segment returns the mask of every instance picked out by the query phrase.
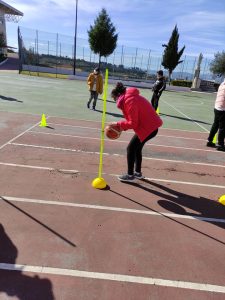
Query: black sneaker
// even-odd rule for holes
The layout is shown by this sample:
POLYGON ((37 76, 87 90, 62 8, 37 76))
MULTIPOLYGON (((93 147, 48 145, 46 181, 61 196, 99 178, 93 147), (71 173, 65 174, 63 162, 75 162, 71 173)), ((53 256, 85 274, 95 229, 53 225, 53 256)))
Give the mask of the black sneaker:
POLYGON ((122 182, 133 182, 135 178, 134 175, 130 175, 127 174, 119 176, 118 175, 118 179, 122 182))
POLYGON ((215 143, 214 143, 210 141, 208 141, 206 145, 208 147, 216 148, 214 147, 216 147, 215 143))
POLYGON ((134 172, 134 177, 138 179, 144 179, 145 178, 142 174, 141 172, 134 172))
POLYGON ((218 145, 217 148, 218 152, 219 151, 225 152, 225 146, 222 146, 218 145))
POLYGON ((92 110, 95 110, 95 107, 92 107, 92 110))
POLYGON ((88 102, 87 104, 87 108, 89 109, 90 108, 90 104, 88 102))

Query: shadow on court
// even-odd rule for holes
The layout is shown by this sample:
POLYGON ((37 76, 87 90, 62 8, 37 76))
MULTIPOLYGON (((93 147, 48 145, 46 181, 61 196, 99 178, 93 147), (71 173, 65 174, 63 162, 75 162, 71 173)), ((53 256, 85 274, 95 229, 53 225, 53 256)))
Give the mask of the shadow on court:
MULTIPOLYGON (((111 100, 106 100, 106 102, 112 103, 116 104, 116 102, 111 100)), ((102 98, 98 98, 98 100, 103 101, 103 99, 102 98)))
MULTIPOLYGON (((181 193, 154 182, 150 181, 146 179, 140 180, 152 186, 152 187, 147 186, 137 183, 126 183, 128 184, 140 188, 149 193, 159 196, 163 200, 158 200, 159 205, 174 213, 182 215, 187 215, 197 219, 204 218, 220 219, 223 221, 225 214, 225 207, 214 201, 203 197, 194 197, 187 194, 181 193), (192 210, 196 211, 196 213, 191 213, 186 211, 182 206, 186 207, 192 210), (160 189, 163 191, 158 191, 153 188, 155 187, 160 189), (167 194, 170 193, 170 195, 167 194)), ((109 191, 126 199, 131 202, 136 204, 146 209, 157 213, 165 218, 170 220, 185 227, 222 244, 225 245, 225 242, 211 236, 206 233, 199 230, 188 225, 183 223, 175 218, 168 216, 141 203, 133 199, 115 191, 111 189, 109 191)), ((223 222, 209 221, 204 219, 203 222, 208 222, 224 229, 225 229, 225 223, 223 222)))
MULTIPOLYGON (((4 270, 0 269, 0 293, 4 293, 11 298, 12 297, 16 297, 20 300, 53 300, 55 299, 53 294, 51 281, 47 279, 40 279, 38 275, 32 276, 28 276, 22 273, 22 269, 18 271, 4 270)), ((18 251, 16 247, 11 240, 5 231, 1 223, 0 226, 0 265, 3 269, 3 263, 6 268, 16 263, 16 259, 18 255, 18 251)))
POLYGON ((193 119, 183 118, 185 117, 180 117, 172 115, 161 113, 160 112, 160 116, 165 116, 181 120, 185 121, 194 122, 192 121, 199 123, 207 125, 211 125, 213 124, 202 121, 193 119))
MULTIPOLYGON (((113 113, 106 112, 107 115, 109 115, 120 118, 123 117, 121 118, 125 117, 121 114, 113 113)), ((103 113, 103 111, 101 110, 95 109, 96 112, 103 113)))
POLYGON ((24 102, 15 98, 9 97, 8 97, 1 95, 0 94, 0 99, 7 101, 12 101, 22 103, 24 102))
POLYGON ((48 226, 37 219, 27 212, 3 197, 4 196, 0 196, 1 201, 2 200, 9 205, 32 220, 37 223, 50 232, 62 240, 69 245, 73 247, 76 247, 76 245, 65 237, 60 234, 48 226))

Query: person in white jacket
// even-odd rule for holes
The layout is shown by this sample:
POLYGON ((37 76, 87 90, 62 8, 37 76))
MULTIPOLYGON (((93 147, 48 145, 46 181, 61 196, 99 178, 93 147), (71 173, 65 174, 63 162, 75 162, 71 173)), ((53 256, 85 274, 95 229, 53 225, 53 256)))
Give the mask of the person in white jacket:
POLYGON ((225 151, 224 141, 225 137, 225 78, 224 80, 220 85, 217 94, 214 110, 214 121, 211 128, 208 138, 208 141, 206 145, 209 147, 216 147, 218 151, 225 151), (216 146, 213 142, 213 139, 217 132, 218 130, 218 143, 216 146))

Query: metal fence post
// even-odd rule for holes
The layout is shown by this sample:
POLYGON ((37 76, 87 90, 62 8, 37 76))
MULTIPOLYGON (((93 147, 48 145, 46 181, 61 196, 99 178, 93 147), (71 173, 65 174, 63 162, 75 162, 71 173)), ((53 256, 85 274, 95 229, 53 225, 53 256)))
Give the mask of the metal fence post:
POLYGON ((58 64, 57 66, 58 62, 58 34, 57 32, 56 39, 56 76, 57 78, 58 68, 58 64))
POLYGON ((151 56, 151 50, 149 50, 148 60, 147 65, 146 75, 146 79, 147 81, 148 74, 150 70, 151 56))

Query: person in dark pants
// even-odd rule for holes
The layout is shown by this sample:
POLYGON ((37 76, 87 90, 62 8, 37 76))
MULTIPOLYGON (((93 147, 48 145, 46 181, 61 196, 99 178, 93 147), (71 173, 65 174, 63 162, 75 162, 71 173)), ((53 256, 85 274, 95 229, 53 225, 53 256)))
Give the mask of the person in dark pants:
POLYGON ((122 110, 125 120, 122 120, 116 123, 120 128, 120 130, 125 131, 129 129, 133 129, 135 133, 128 145, 127 150, 127 174, 119 176, 118 179, 123 182, 132 182, 135 178, 140 179, 144 178, 141 171, 142 163, 142 150, 145 143, 156 136, 158 132, 158 128, 162 125, 163 122, 157 114, 152 106, 147 99, 143 97, 139 94, 139 90, 135 88, 127 88, 119 81, 116 86, 111 93, 112 98, 116 101, 117 107, 122 110))
POLYGON ((164 75, 163 77, 163 72, 164 71, 160 70, 158 71, 157 72, 157 79, 153 85, 152 89, 153 91, 152 97, 151 99, 151 103, 155 110, 156 111, 158 107, 159 99, 163 91, 165 90, 166 86, 166 81, 164 75))
POLYGON ((99 93, 100 94, 102 94, 103 90, 103 79, 101 73, 100 75, 100 70, 98 67, 94 69, 94 72, 90 73, 87 80, 87 83, 89 87, 90 95, 89 101, 87 103, 87 108, 90 108, 90 105, 93 99, 92 109, 95 110, 96 105, 99 93))
POLYGON ((212 126, 208 137, 208 141, 206 145, 209 147, 216 147, 218 151, 225 151, 224 141, 225 137, 225 78, 224 80, 220 85, 217 94, 214 111, 214 121, 212 126), (213 143, 214 136, 215 136, 218 130, 218 143, 217 145, 213 143))

